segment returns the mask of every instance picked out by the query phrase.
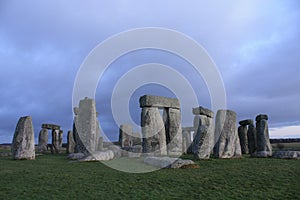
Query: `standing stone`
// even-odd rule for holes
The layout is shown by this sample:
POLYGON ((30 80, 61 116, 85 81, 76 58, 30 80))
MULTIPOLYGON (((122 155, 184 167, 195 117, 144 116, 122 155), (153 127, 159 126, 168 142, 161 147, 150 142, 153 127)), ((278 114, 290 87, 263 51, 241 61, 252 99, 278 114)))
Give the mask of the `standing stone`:
POLYGON ((59 153, 61 152, 62 144, 62 137, 63 131, 61 130, 52 130, 52 145, 51 150, 52 154, 55 153, 59 153))
POLYGON ((253 123, 253 122, 249 124, 247 133, 248 141, 248 146, 249 152, 252 156, 256 151, 257 147, 256 130, 256 129, 253 123))
POLYGON ((194 125, 195 135, 193 143, 193 151, 195 159, 209 159, 211 153, 213 148, 214 142, 214 130, 213 119, 214 113, 210 110, 206 108, 204 108, 200 106, 200 107, 193 108, 194 120, 194 125), (201 133, 205 134, 206 135, 201 135, 201 133))
POLYGON ((103 151, 103 137, 99 137, 98 142, 98 147, 97 151, 103 151))
POLYGON ((20 160, 25 159, 30 160, 35 159, 35 149, 34 132, 32 123, 32 119, 30 116, 26 116, 20 118, 17 125, 15 130, 11 148, 12 154, 12 158, 16 160, 20 160))
POLYGON ((216 117, 215 130, 215 137, 219 137, 214 150, 214 155, 219 158, 236 158, 241 157, 241 149, 236 126, 236 114, 234 111, 228 110, 218 110, 216 117))
POLYGON ((181 155, 182 153, 182 137, 181 118, 180 109, 170 108, 165 108, 163 113, 164 121, 165 121, 166 137, 167 145, 168 155, 181 155))
POLYGON ((167 154, 166 140, 166 136, 163 119, 162 118, 157 107, 144 107, 142 108, 141 119, 142 132, 143 140, 142 144, 143 148, 143 153, 148 153, 152 154, 165 155, 167 154))
POLYGON ((48 130, 46 128, 42 128, 42 129, 39 134, 38 147, 38 152, 44 153, 47 152, 48 138, 48 130))
POLYGON ((247 154, 249 153, 248 146, 247 130, 247 126, 239 126, 238 129, 238 134, 240 142, 242 153, 243 154, 247 154))
POLYGON ((202 125, 198 128, 197 133, 194 142, 195 146, 194 157, 194 159, 198 160, 201 159, 209 159, 210 157, 210 151, 211 153, 209 137, 207 136, 208 134, 208 127, 204 125, 202 125))
POLYGON ((257 142, 257 148, 256 157, 268 157, 272 156, 272 146, 271 146, 269 138, 268 123, 267 119, 268 119, 267 115, 259 115, 255 118, 259 121, 256 122, 257 142))
POLYGON ((125 146, 127 147, 131 145, 130 142, 130 138, 132 135, 132 126, 127 124, 122 124, 121 126, 120 124, 119 135, 119 142, 121 147, 125 147, 125 146))
POLYGON ((75 142, 73 134, 73 133, 74 132, 69 130, 67 134, 67 147, 66 151, 68 154, 75 153, 75 142))
MULTIPOLYGON (((80 139, 80 145, 79 150, 82 151, 81 153, 87 154, 96 151, 97 147, 98 139, 97 132, 97 117, 95 101, 86 97, 85 99, 81 100, 80 99, 79 108, 74 108, 75 116, 75 120, 74 118, 75 123, 76 133, 79 136, 75 139, 80 139)), ((79 141, 79 140, 76 140, 76 142, 79 141)))

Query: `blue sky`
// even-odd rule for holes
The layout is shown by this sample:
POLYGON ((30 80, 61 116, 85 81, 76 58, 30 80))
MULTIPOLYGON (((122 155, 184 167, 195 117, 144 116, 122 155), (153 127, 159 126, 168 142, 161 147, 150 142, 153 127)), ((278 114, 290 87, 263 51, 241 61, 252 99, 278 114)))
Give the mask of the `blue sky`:
MULTIPOLYGON (((0 81, 1 101, 0 108, 0 142, 10 142, 19 116, 32 115, 36 137, 42 123, 55 123, 61 125, 65 133, 72 127, 72 99, 73 85, 81 64, 92 49, 107 38, 120 32, 130 29, 146 27, 160 27, 176 30, 192 38, 204 47, 216 64, 223 79, 227 98, 227 108, 237 112, 238 120, 253 118, 260 113, 268 113, 271 137, 300 137, 300 55, 300 1, 228 1, 224 2, 216 1, 133 1, 32 1, 0 0, 0 81)), ((155 50, 141 50, 123 56, 113 62, 98 86, 96 97, 97 108, 102 131, 114 141, 118 136, 118 128, 112 117, 110 106, 110 97, 114 85, 122 75, 135 66, 151 62, 161 63, 183 71, 186 78, 197 86, 197 96, 202 106, 211 107, 210 97, 204 81, 194 75, 190 65, 180 58, 169 53, 155 50)), ((137 102, 140 95, 148 93, 173 97, 175 95, 167 88, 156 85, 147 85, 136 90, 129 103, 130 113, 135 122, 139 124, 140 109, 137 102)), ((182 126, 191 126, 193 118, 190 107, 195 106, 184 104, 182 110, 182 126)))

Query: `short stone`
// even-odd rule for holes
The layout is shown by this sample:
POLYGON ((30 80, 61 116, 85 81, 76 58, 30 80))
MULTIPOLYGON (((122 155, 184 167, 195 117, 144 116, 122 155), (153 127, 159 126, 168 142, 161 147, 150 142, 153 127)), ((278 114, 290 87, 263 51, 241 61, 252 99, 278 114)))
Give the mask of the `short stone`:
POLYGON ((79 161, 84 162, 101 161, 105 161, 110 160, 114 158, 114 154, 112 150, 109 150, 105 151, 98 151, 94 152, 90 155, 84 157, 78 160, 79 161))
POLYGON ((191 160, 184 160, 179 158, 163 157, 147 157, 144 159, 144 163, 155 167, 162 168, 174 168, 172 169, 179 168, 184 168, 184 166, 189 165, 194 165, 195 163, 191 160))
POLYGON ((300 160, 300 151, 276 151, 273 155, 272 157, 274 158, 287 159, 295 159, 300 160))
POLYGON ((260 114, 256 116, 256 121, 259 121, 263 119, 268 120, 268 115, 264 114, 260 114))
POLYGON ((179 100, 175 98, 170 98, 158 96, 149 95, 145 95, 141 97, 140 97, 139 101, 140 103, 140 107, 153 107, 166 108, 164 107, 171 108, 175 108, 180 109, 180 107, 179 100))
POLYGON ((84 155, 86 154, 81 153, 71 153, 66 157, 71 160, 76 160, 81 159, 86 156, 84 155))
POLYGON ((214 116, 214 115, 213 111, 210 110, 206 108, 199 106, 200 107, 193 108, 192 111, 194 115, 204 115, 210 118, 213 118, 214 116))
POLYGON ((253 124, 253 120, 249 119, 247 119, 245 120, 239 121, 239 124, 242 126, 246 126, 252 124, 253 124))

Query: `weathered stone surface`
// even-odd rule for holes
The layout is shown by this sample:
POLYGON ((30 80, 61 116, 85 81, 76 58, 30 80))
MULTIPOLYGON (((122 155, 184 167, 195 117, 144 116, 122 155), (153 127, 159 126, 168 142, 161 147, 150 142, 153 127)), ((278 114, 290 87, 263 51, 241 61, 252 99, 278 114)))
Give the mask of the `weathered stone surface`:
POLYGON ((300 151, 276 151, 273 155, 272 157, 274 158, 287 159, 295 159, 300 160, 300 151))
POLYGON ((59 153, 61 152, 63 135, 63 131, 61 130, 52 129, 52 142, 51 151, 52 155, 54 153, 59 153))
POLYGON ((71 160, 78 160, 84 158, 86 155, 82 153, 72 153, 68 154, 67 158, 71 160))
POLYGON ((103 151, 104 147, 103 146, 103 137, 99 137, 98 142, 98 147, 97 151, 103 151))
POLYGON ((191 160, 183 160, 179 158, 161 157, 147 157, 144 159, 144 163, 146 164, 160 168, 181 168, 188 165, 194 165, 195 163, 191 160))
POLYGON ((247 133, 248 141, 248 147, 249 153, 252 155, 255 151, 256 153, 257 147, 256 131, 256 129, 253 123, 252 123, 250 124, 249 124, 247 133))
POLYGON ((263 119, 266 120, 268 120, 268 115, 264 114, 260 114, 256 116, 256 120, 257 122, 263 119))
POLYGON ((200 107, 193 108, 192 111, 194 115, 204 115, 210 118, 213 118, 214 116, 214 115, 213 111, 210 110, 206 108, 199 106, 200 107))
POLYGON ((247 126, 239 126, 238 129, 238 134, 240 142, 242 154, 248 154, 249 152, 248 148, 248 144, 247 129, 248 131, 247 126))
POLYGON ((239 124, 242 126, 246 126, 252 124, 253 124, 253 120, 249 119, 247 119, 245 120, 239 121, 239 124))
POLYGON ((131 125, 127 125, 123 124, 124 125, 120 125, 119 134, 119 142, 122 148, 123 147, 129 147, 133 146, 140 145, 142 144, 142 140, 141 135, 139 132, 134 132, 132 131, 132 127, 131 125))
POLYGON ((166 138, 166 134, 163 120, 159 112, 158 108, 154 107, 144 107, 142 108, 141 119, 141 123, 143 139, 143 144, 142 142, 143 149, 143 153, 148 153, 156 155, 167 155, 166 138))
POLYGON ((149 95, 145 95, 141 97, 140 97, 139 101, 140 103, 140 107, 152 107, 165 108, 163 107, 170 108, 175 108, 179 109, 180 107, 180 105, 178 99, 174 98, 170 98, 158 96, 149 95))
POLYGON ((137 146, 124 147, 122 148, 123 152, 122 150, 122 156, 125 157, 129 157, 131 158, 136 157, 140 157, 142 152, 142 146, 140 145, 135 145, 137 146))
POLYGON ((98 124, 96 114, 96 108, 95 101, 86 97, 85 99, 81 100, 80 99, 79 107, 77 111, 78 115, 75 115, 74 122, 75 120, 76 131, 79 137, 74 137, 76 138, 75 140, 77 144, 77 138, 80 138, 80 145, 79 150, 83 151, 82 153, 88 154, 89 153, 95 152, 97 149, 98 137, 97 132, 98 132, 97 128, 98 124))
POLYGON ((26 116, 20 118, 16 127, 14 134, 11 148, 12 156, 13 159, 20 160, 25 159, 30 160, 35 159, 35 149, 34 132, 32 123, 32 119, 30 116, 26 116))
POLYGON ((110 160, 114 158, 114 152, 112 150, 109 150, 105 151, 100 151, 100 152, 98 151, 94 152, 90 155, 88 155, 78 160, 79 161, 83 162, 100 161, 105 161, 110 160))
POLYGON ((168 155, 181 155, 183 151, 182 148, 182 138, 181 119, 181 114, 179 109, 169 108, 165 109, 164 108, 163 116, 164 120, 164 124, 166 132, 166 136, 167 146, 168 155))
POLYGON ((47 152, 48 148, 47 149, 48 141, 48 130, 44 128, 39 132, 38 148, 38 152, 45 153, 43 152, 47 152))
POLYGON ((236 158, 241 157, 241 149, 237 131, 236 124, 236 114, 234 111, 228 110, 218 110, 216 117, 215 130, 215 137, 219 139, 218 140, 215 146, 214 151, 214 155, 219 158, 236 158))
POLYGON ((75 153, 75 145, 76 147, 73 133, 74 132, 69 130, 67 134, 67 144, 66 153, 70 154, 71 153, 75 153))
POLYGON ((202 125, 199 127, 198 128, 195 139, 194 140, 195 149, 194 154, 194 159, 198 160, 201 159, 209 159, 210 157, 210 151, 211 153, 210 144, 210 138, 208 134, 208 127, 204 125, 202 125))
POLYGON ((51 124, 42 124, 42 128, 44 129, 55 130, 59 130, 60 128, 60 126, 59 125, 51 124))
POLYGON ((120 146, 114 145, 110 145, 109 147, 108 145, 108 150, 114 151, 113 152, 114 154, 114 158, 118 158, 122 157, 122 150, 120 146))
POLYGON ((272 156, 272 147, 270 143, 269 137, 268 124, 267 120, 263 119, 262 119, 258 121, 257 121, 256 125, 257 141, 257 151, 255 156, 258 157, 268 157, 272 156), (264 153, 259 153, 261 152, 266 152, 264 153))

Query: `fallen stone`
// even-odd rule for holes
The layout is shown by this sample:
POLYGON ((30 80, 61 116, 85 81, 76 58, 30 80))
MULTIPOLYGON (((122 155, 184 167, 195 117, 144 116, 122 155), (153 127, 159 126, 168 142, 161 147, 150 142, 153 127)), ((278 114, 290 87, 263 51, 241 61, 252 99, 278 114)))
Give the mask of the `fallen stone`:
POLYGON ((86 155, 82 153, 72 153, 68 154, 67 158, 71 160, 78 160, 84 158, 86 155))
POLYGON ((32 119, 30 116, 26 116, 20 118, 16 127, 13 138, 11 149, 12 154, 12 158, 16 160, 23 160, 21 159, 31 160, 35 159, 35 149, 34 132, 32 123, 32 119))
POLYGON ((113 152, 114 154, 114 158, 118 158, 122 157, 122 150, 120 146, 114 145, 110 145, 109 147, 108 145, 108 150, 114 151, 113 152))
POLYGON ((167 108, 175 108, 179 109, 180 107, 179 100, 175 98, 170 98, 158 96, 149 95, 145 95, 141 97, 140 97, 139 101, 140 103, 140 107, 150 107, 167 108))
POLYGON ((163 157, 147 157, 144 159, 144 163, 146 164, 160 168, 174 168, 172 169, 178 168, 182 168, 185 166, 190 165, 194 165, 195 163, 191 160, 183 160, 179 158, 163 157))
POLYGON ((253 124, 253 120, 249 119, 247 119, 245 120, 239 121, 239 124, 242 126, 246 126, 252 124, 253 124))
POLYGON ((266 120, 268 120, 268 115, 264 114, 261 114, 256 116, 256 120, 257 122, 263 119, 266 120))
POLYGON ((106 150, 108 151, 94 152, 90 155, 84 157, 78 160, 79 161, 83 162, 100 161, 105 161, 110 160, 114 158, 114 154, 112 150, 106 150))
POLYGON ((300 160, 300 151, 276 151, 273 155, 272 157, 274 158, 287 159, 295 159, 300 160))
POLYGON ((213 111, 210 110, 206 108, 199 106, 200 107, 193 108, 192 111, 194 115, 204 115, 210 118, 213 118, 214 116, 214 115, 213 111))

